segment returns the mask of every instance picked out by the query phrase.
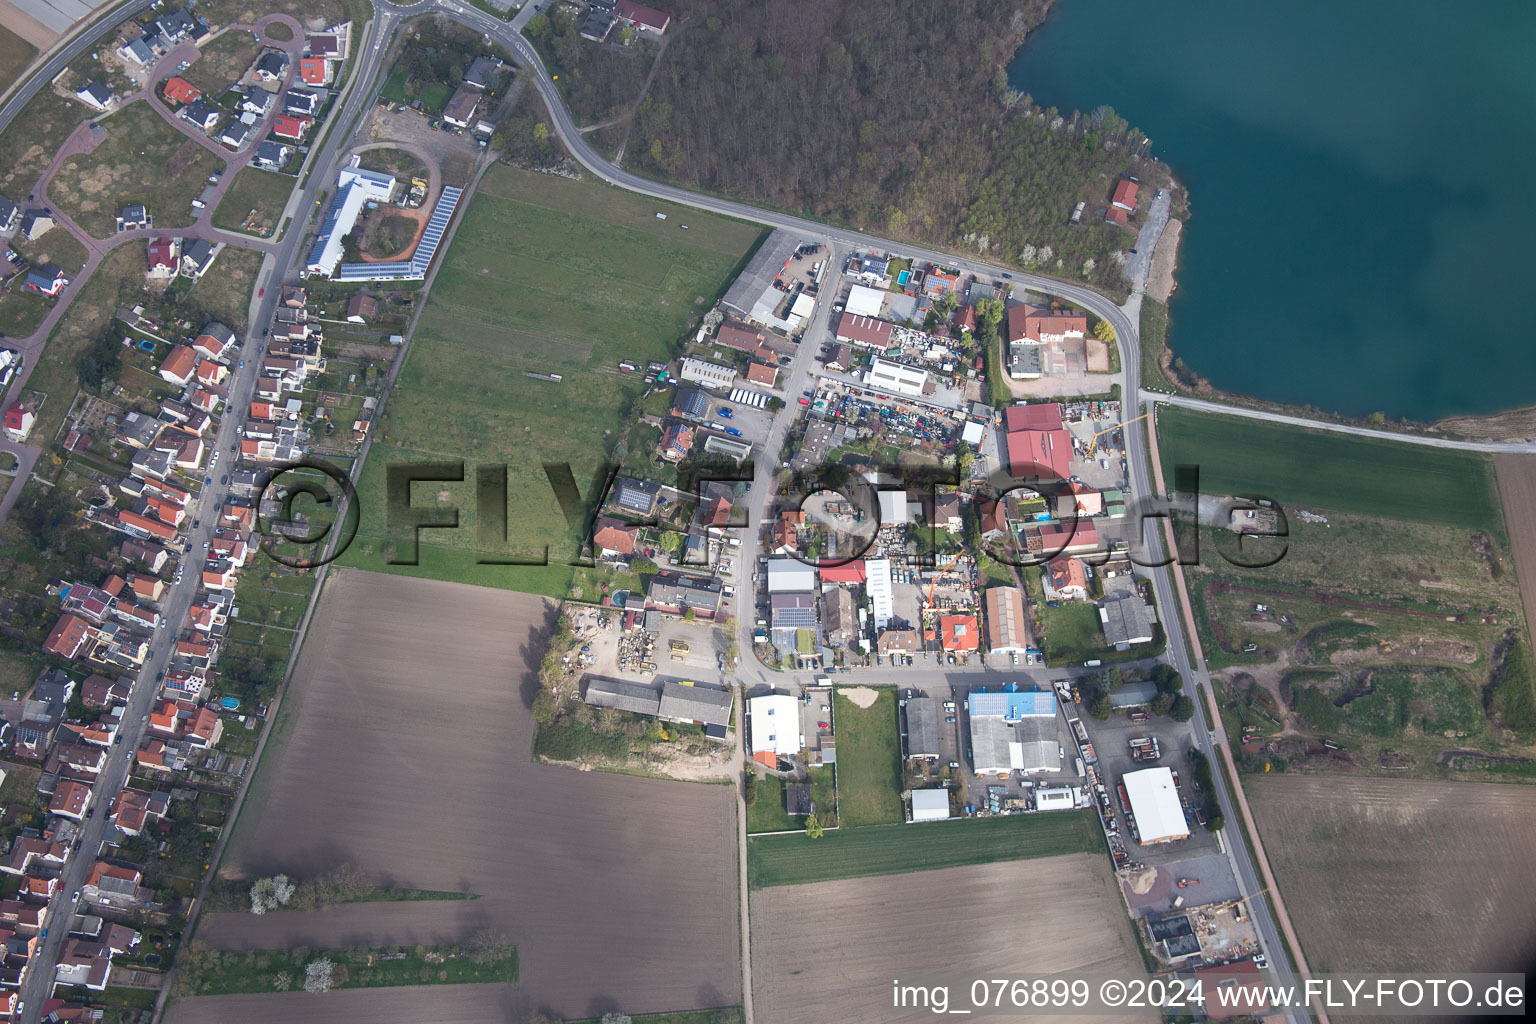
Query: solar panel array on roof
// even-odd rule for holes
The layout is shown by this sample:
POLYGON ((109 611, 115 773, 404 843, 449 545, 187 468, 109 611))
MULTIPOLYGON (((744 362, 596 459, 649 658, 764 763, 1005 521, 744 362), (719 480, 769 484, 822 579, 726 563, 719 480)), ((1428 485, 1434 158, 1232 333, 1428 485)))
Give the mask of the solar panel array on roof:
POLYGON ((1056 710, 1054 696, 1049 692, 1004 692, 1000 693, 972 692, 970 696, 970 713, 972 717, 1002 717, 1011 721, 1026 717, 1054 716, 1056 710))
POLYGON ((383 263, 363 263, 345 264, 338 268, 336 275, 337 280, 359 281, 372 280, 417 280, 424 279, 462 195, 462 188, 444 187, 411 260, 383 263))

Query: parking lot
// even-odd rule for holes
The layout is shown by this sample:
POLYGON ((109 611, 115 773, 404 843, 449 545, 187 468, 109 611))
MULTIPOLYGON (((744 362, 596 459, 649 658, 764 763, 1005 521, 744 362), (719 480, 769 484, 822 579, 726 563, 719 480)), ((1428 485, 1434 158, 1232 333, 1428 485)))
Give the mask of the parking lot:
MULTIPOLYGON (((1165 717, 1153 717, 1145 722, 1133 722, 1126 712, 1119 712, 1104 722, 1094 721, 1085 711, 1080 716, 1089 733, 1106 786, 1110 787, 1112 803, 1119 812, 1119 798, 1112 792, 1124 774, 1151 767, 1169 767, 1179 774, 1181 798, 1186 808, 1199 802, 1193 783, 1194 775, 1189 756, 1189 726, 1165 717), (1137 761, 1132 757, 1128 741, 1133 737, 1157 738, 1162 757, 1155 761, 1137 761)), ((1187 812, 1190 830, 1189 839, 1165 844, 1140 845, 1124 827, 1119 831, 1130 858, 1150 866, 1169 865, 1188 858, 1221 853, 1216 835, 1207 831, 1187 812)))

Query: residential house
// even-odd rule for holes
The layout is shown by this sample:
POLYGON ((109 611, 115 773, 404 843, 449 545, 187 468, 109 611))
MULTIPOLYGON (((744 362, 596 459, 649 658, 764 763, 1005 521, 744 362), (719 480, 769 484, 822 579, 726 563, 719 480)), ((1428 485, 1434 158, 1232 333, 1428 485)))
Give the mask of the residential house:
POLYGON ((839 372, 845 372, 855 365, 852 348, 844 344, 838 344, 829 347, 824 363, 828 369, 839 372))
POLYGON ((950 492, 933 494, 931 506, 930 525, 937 529, 942 529, 952 535, 960 533, 963 528, 962 507, 959 492, 950 492))
POLYGON ((106 85, 99 80, 93 80, 75 93, 76 97, 94 109, 100 111, 107 111, 116 101, 116 97, 106 85))
POLYGON ((356 294, 349 299, 346 309, 346 318, 349 323, 366 323, 377 314, 378 300, 373 296, 361 294, 356 294))
POLYGON ((155 56, 153 49, 141 38, 137 38, 117 48, 116 53, 125 61, 142 67, 151 63, 155 56))
POLYGON ((167 279, 175 276, 180 266, 180 249, 179 240, 165 237, 148 240, 147 246, 147 276, 156 279, 167 279))
POLYGON ((847 588, 838 586, 824 591, 822 597, 822 624, 823 636, 830 645, 841 647, 848 647, 859 634, 857 611, 851 591, 847 588))
POLYGON ((75 658, 89 637, 90 625, 86 620, 71 614, 64 614, 59 619, 42 646, 44 651, 68 660, 75 658))
POLYGON ((219 123, 221 116, 220 111, 209 103, 201 99, 196 99, 182 107, 178 114, 185 121, 198 127, 206 133, 212 133, 219 123))
POLYGON ((1112 196, 1112 207, 1131 213, 1137 209, 1137 197, 1140 183, 1132 179, 1122 179, 1117 183, 1112 196))
POLYGON ((698 617, 712 619, 718 609, 722 591, 721 579, 663 571, 652 577, 647 589, 646 608, 668 614, 681 615, 691 609, 698 617))
POLYGON ((654 482, 627 476, 620 476, 615 479, 611 496, 611 503, 620 511, 639 518, 647 519, 655 515, 661 491, 660 485, 654 482))
POLYGON ((1117 650, 1123 651, 1134 645, 1151 642, 1153 638, 1153 611, 1141 595, 1132 577, 1118 577, 1106 583, 1106 594, 1098 603, 1099 617, 1107 642, 1117 650))
POLYGON ((263 82, 275 82, 280 81, 288 69, 291 60, 285 51, 277 50, 269 50, 261 55, 257 61, 254 69, 256 74, 263 82))
POLYGON ((233 119, 224 126, 218 137, 218 141, 224 145, 237 150, 245 145, 251 134, 251 127, 242 121, 233 119))
POLYGON ((249 113, 258 118, 264 118, 272 108, 275 102, 275 98, 273 94, 256 85, 249 85, 240 91, 241 100, 239 109, 241 113, 249 113))
POLYGON ((51 263, 46 263, 30 269, 26 276, 24 287, 29 291, 49 297, 57 297, 71 281, 61 268, 51 263))
POLYGON ((178 386, 184 386, 195 375, 199 360, 195 350, 184 344, 176 345, 162 362, 157 374, 167 381, 178 386))
POLYGON ((18 231, 21 237, 28 241, 36 241, 55 227, 55 222, 48 209, 33 209, 27 211, 21 218, 18 231))
POLYGON ((972 615, 955 614, 939 616, 939 638, 942 649, 946 651, 959 652, 975 651, 979 649, 980 641, 979 630, 976 616, 972 615))
POLYGON ((280 114, 274 119, 272 127, 272 134, 278 138, 299 142, 303 141, 314 121, 313 117, 303 116, 292 116, 285 114, 280 114))
POLYGON ((97 860, 92 866, 81 891, 81 902, 124 910, 135 910, 150 900, 150 893, 142 887, 143 873, 134 867, 97 860))
POLYGON ((464 75, 462 81, 465 86, 484 92, 493 82, 502 67, 502 63, 499 59, 482 55, 474 58, 464 75))
POLYGON ((705 423, 710 420, 712 403, 710 396, 698 387, 679 387, 675 393, 674 404, 671 410, 671 415, 698 423, 705 423))
POLYGON ((665 429, 659 447, 660 457, 671 462, 679 462, 687 457, 693 446, 695 438, 694 428, 681 423, 671 423, 665 429))
POLYGON ((0 233, 8 234, 20 226, 22 214, 19 206, 0 195, 0 233))
POLYGON ((954 295, 958 297, 961 278, 960 272, 937 267, 933 267, 924 275, 923 288, 925 293, 929 298, 938 299, 945 295, 954 295))
POLYGON ((626 557, 633 554, 639 527, 608 516, 602 516, 596 520, 593 543, 602 558, 626 557))
POLYGON ((251 160, 252 165, 261 170, 276 172, 282 171, 293 154, 293 148, 269 139, 259 142, 251 160))
POLYGON ((183 246, 181 266, 181 273, 195 281, 199 280, 211 266, 223 244, 216 245, 202 239, 189 239, 183 246))
POLYGON ((331 71, 330 62, 322 57, 301 57, 299 77, 307 85, 319 87, 329 85, 331 81, 331 71))
POLYGON ((633 26, 635 30, 651 36, 661 36, 670 24, 670 15, 652 8, 636 3, 631 0, 616 0, 613 11, 616 18, 633 26))
POLYGON ((154 573, 159 573, 169 558, 169 553, 165 548, 132 540, 125 540, 121 546, 120 553, 122 558, 142 564, 154 573))
POLYGON ((70 779, 65 779, 60 781, 48 806, 49 813, 79 821, 83 821, 93 793, 89 785, 70 779))
POLYGON ((195 102, 201 97, 201 91, 186 80, 178 76, 170 78, 164 82, 163 91, 165 98, 172 103, 182 106, 195 102))
POLYGON ((320 110, 323 98, 320 93, 295 87, 289 89, 285 97, 284 112, 290 115, 299 116, 315 116, 320 110))
POLYGON ((1086 600, 1088 595, 1085 567, 1078 558, 1063 554, 1046 562, 1046 571, 1049 584, 1060 599, 1071 600, 1086 600))
POLYGON ((29 406, 18 401, 10 404, 6 409, 4 416, 4 429, 8 439, 20 443, 27 438, 36 422, 36 415, 34 410, 29 406))
POLYGON ((877 642, 877 651, 880 655, 887 656, 894 654, 912 654, 918 651, 919 645, 917 631, 909 629, 887 629, 880 633, 877 642))
POLYGON ((232 330, 220 322, 212 321, 203 327, 194 341, 192 347, 199 354, 207 359, 225 363, 229 361, 229 355, 236 343, 236 336, 232 330))
POLYGON ((747 381, 772 389, 777 387, 778 368, 774 366, 753 362, 748 365, 745 377, 747 381))
POLYGON ((443 119, 450 124, 460 128, 468 127, 481 100, 480 94, 472 88, 461 85, 444 108, 443 119))
POLYGON ((92 673, 81 685, 81 701, 88 708, 103 708, 126 702, 130 690, 131 680, 124 677, 112 679, 92 673))
POLYGON ((152 227, 152 218, 143 204, 131 204, 118 209, 115 220, 117 232, 152 227))

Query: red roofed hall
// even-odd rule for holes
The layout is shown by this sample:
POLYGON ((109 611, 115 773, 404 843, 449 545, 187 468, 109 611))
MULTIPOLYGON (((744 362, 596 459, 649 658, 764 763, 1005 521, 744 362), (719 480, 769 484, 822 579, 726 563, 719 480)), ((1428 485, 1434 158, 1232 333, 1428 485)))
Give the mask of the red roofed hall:
POLYGON ((837 340, 870 347, 884 349, 890 346, 893 324, 869 317, 844 313, 840 319, 836 334, 837 340))
POLYGON ((1008 338, 1009 342, 1024 341, 1037 344, 1083 337, 1087 330, 1087 319, 1085 314, 1073 312, 1061 312, 1039 307, 1021 305, 1010 308, 1008 312, 1008 338))
POLYGON ((617 18, 629 22, 639 29, 659 34, 664 33, 670 22, 670 15, 652 8, 627 0, 617 0, 613 10, 617 18))
POLYGON ((819 567, 819 575, 823 584, 836 583, 858 584, 863 585, 866 581, 866 569, 865 562, 861 559, 837 566, 825 566, 819 567))

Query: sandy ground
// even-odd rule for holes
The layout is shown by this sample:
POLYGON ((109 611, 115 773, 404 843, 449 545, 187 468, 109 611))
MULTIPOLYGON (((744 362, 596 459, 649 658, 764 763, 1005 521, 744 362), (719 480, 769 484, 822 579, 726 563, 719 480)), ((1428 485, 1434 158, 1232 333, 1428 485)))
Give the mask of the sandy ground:
MULTIPOLYGON (((880 1021, 936 1019, 932 1011, 893 1010, 892 979, 948 983, 952 991, 969 993, 970 979, 1044 972, 1115 974, 1121 978, 1144 977, 1144 970, 1112 875, 1103 857, 1069 856, 766 889, 752 893, 755 1017, 766 1024, 822 1024, 829 1021, 880 1021)), ((1114 1021, 1157 1020, 1157 1016, 1120 1015, 1114 1021)), ((1009 1014, 1010 1021, 1037 1019, 1009 1014)))
POLYGON ((1248 777, 1244 782, 1264 842, 1312 968, 1317 971, 1517 971, 1536 954, 1536 888, 1528 884, 1529 865, 1536 856, 1536 786, 1325 776, 1271 776, 1248 777))
POLYGON ((1528 621, 1528 636, 1536 638, 1536 456, 1500 454, 1493 458, 1507 527, 1509 532, 1520 590, 1528 621))
POLYGON ((878 692, 872 688, 860 686, 842 687, 837 691, 856 706, 862 709, 866 709, 872 706, 878 700, 878 692))
POLYGON ((1154 250, 1145 292, 1153 298, 1166 303, 1176 286, 1175 274, 1178 245, 1182 229, 1182 222, 1177 219, 1170 218, 1165 227, 1154 250))
MULTIPOLYGON (((307 876, 345 860, 401 886, 472 891, 483 897, 473 901, 355 904, 309 913, 208 915, 197 937, 221 949, 455 943, 488 926, 504 930, 520 949, 522 980, 491 995, 476 986, 438 988, 426 1015, 388 997, 371 1002, 359 995, 357 1014, 327 1019, 409 1022, 452 1019, 499 1000, 547 1007, 567 1018, 735 1005, 741 999, 732 788, 582 772, 531 762, 532 720, 527 709, 554 604, 530 595, 348 570, 329 581, 284 710, 288 733, 268 749, 223 870, 307 876)), ((305 997, 273 993, 244 1019, 293 1020, 305 997)), ((225 1001, 194 999, 181 1003, 172 1021, 221 1019, 225 1001)))

